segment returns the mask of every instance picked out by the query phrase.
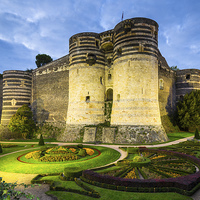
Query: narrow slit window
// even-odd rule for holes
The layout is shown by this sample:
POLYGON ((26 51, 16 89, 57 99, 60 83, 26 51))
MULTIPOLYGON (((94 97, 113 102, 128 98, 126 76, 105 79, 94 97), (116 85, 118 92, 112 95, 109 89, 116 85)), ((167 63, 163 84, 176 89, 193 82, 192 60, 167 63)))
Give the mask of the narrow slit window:
POLYGON ((108 80, 111 80, 112 77, 111 74, 108 74, 108 80))
POLYGON ((87 103, 90 102, 90 96, 86 96, 86 101, 87 103))
POLYGON ((117 94, 117 101, 120 101, 120 94, 117 94))
POLYGON ((100 82, 103 86, 102 78, 101 76, 100 78, 100 82))

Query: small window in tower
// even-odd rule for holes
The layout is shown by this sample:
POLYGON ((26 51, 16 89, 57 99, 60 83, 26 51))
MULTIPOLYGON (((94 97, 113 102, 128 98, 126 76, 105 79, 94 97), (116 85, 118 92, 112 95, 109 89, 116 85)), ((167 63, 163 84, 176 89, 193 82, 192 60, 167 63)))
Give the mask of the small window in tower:
POLYGON ((102 80, 102 77, 100 77, 100 82, 103 86, 102 80))
POLYGON ((99 48, 99 40, 96 40, 95 43, 97 48, 99 48))
POLYGON ((120 101, 120 94, 117 94, 117 101, 120 101))
POLYGON ((190 74, 187 74, 186 77, 187 80, 190 80, 190 74))
POLYGON ((160 90, 163 90, 164 88, 164 83, 163 79, 159 79, 159 86, 160 90))
POLYGON ((86 96, 86 102, 89 103, 90 101, 90 96, 86 96))
POLYGON ((111 74, 108 74, 108 80, 111 80, 112 77, 111 74))

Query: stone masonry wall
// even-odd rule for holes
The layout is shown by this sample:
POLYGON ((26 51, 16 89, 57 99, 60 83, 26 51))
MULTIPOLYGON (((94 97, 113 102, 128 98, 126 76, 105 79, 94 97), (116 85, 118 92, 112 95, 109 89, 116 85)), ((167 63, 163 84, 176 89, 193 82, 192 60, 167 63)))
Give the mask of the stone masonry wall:
POLYGON ((59 124, 65 124, 67 115, 68 100, 69 86, 69 82, 68 59, 68 55, 58 60, 52 62, 38 69, 34 70, 33 75, 33 82, 32 103, 32 107, 35 120, 39 123, 46 122, 56 123, 56 126, 59 126, 59 124))
POLYGON ((172 70, 169 67, 166 61, 162 56, 160 53, 158 59, 159 59, 158 76, 158 90, 159 100, 160 114, 161 116, 173 114, 174 111, 176 106, 176 92, 175 81, 176 73, 172 70))

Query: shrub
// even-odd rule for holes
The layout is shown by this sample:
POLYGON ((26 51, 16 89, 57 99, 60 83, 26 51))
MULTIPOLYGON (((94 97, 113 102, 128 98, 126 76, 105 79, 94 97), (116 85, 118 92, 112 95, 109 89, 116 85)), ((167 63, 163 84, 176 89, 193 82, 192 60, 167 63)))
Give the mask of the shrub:
POLYGON ((83 148, 83 144, 78 144, 77 147, 79 148, 83 148))
POLYGON ((41 133, 39 143, 38 144, 39 146, 43 146, 44 144, 44 142, 42 134, 41 133))
POLYGON ((21 134, 13 132, 11 132, 9 128, 6 126, 0 125, 0 140, 10 139, 15 138, 20 138, 21 136, 21 134))
POLYGON ((85 157, 87 154, 85 149, 80 149, 78 155, 82 157, 85 157))
POLYGON ((0 143, 0 153, 3 153, 2 145, 0 143))

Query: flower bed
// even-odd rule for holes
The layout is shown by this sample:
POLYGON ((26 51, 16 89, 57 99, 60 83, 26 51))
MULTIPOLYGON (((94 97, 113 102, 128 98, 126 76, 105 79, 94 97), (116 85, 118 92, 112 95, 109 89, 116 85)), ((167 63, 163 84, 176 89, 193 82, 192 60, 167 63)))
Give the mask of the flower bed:
POLYGON ((70 161, 77 160, 83 157, 85 157, 87 156, 88 158, 94 154, 95 152, 95 150, 90 148, 82 148, 75 146, 65 147, 67 146, 59 146, 61 147, 56 147, 46 148, 39 150, 31 152, 25 155, 25 157, 28 161, 30 159, 39 161, 44 162, 57 162, 70 161))

